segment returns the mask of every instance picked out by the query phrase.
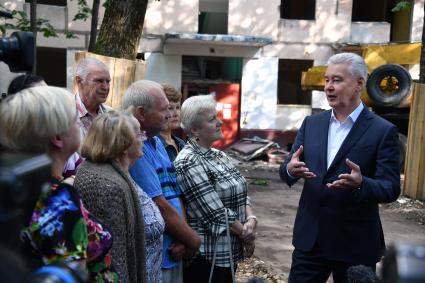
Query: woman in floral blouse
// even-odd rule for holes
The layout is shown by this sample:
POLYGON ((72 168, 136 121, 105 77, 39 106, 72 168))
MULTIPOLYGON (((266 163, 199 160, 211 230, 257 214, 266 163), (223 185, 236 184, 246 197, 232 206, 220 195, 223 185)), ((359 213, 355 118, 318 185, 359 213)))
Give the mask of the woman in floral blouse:
POLYGON ((110 250, 112 245, 112 235, 94 219, 85 208, 78 194, 72 185, 72 179, 63 180, 62 173, 65 163, 71 154, 77 150, 80 144, 79 122, 74 101, 70 92, 60 88, 45 86, 39 86, 26 89, 1 101, 0 106, 0 143, 9 150, 22 153, 47 154, 51 160, 52 183, 50 189, 42 189, 33 212, 29 223, 22 229, 21 236, 29 253, 33 256, 30 262, 31 268, 36 268, 44 264, 53 264, 62 261, 75 261, 88 271, 90 282, 118 282, 117 274, 111 270, 110 250))

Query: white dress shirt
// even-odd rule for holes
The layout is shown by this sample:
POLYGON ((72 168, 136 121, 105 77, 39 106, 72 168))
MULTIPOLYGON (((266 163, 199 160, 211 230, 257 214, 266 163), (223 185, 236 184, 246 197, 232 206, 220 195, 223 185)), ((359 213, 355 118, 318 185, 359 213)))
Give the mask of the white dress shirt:
MULTIPOLYGON (((328 133, 327 156, 327 169, 328 169, 340 148, 343 142, 349 133, 353 126, 355 122, 364 108, 363 103, 360 103, 358 107, 345 119, 345 121, 340 122, 335 116, 332 109, 328 133)), ((287 173, 289 177, 295 179, 289 172, 288 167, 286 167, 287 173)))
POLYGON ((335 116, 333 109, 331 115, 329 126, 328 134, 327 155, 327 167, 328 169, 340 148, 343 142, 349 133, 364 107, 361 102, 358 107, 343 121, 339 121, 335 116))

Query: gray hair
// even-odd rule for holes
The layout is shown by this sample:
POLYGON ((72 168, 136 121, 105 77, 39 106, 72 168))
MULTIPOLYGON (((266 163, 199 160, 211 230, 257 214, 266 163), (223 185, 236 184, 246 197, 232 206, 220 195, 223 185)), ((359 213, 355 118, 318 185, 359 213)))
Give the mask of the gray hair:
POLYGON ((153 108, 155 101, 153 97, 150 92, 154 89, 158 89, 163 92, 162 87, 160 84, 153 81, 145 80, 139 80, 130 85, 127 89, 124 94, 123 103, 123 109, 127 109, 132 106, 134 107, 143 106, 144 110, 148 112, 153 108))
POLYGON ((38 86, 23 90, 14 95, 7 98, 0 103, 0 141, 5 147, 19 152, 30 153, 46 153, 47 151, 50 139, 55 136, 67 133, 72 123, 77 117, 75 101, 73 94, 66 90, 61 88, 49 86, 38 86))
POLYGON ((360 77, 364 79, 364 82, 368 81, 367 80, 367 71, 368 69, 366 64, 363 58, 360 56, 354 53, 350 53, 346 52, 348 53, 342 53, 336 54, 332 56, 328 59, 327 65, 341 64, 345 63, 349 63, 350 68, 349 69, 350 72, 353 77, 356 78, 360 77))
POLYGON ((185 100, 182 105, 181 110, 181 126, 183 130, 184 130, 186 134, 191 135, 191 129, 192 129, 200 125, 204 117, 202 115, 205 111, 216 110, 216 102, 213 95, 199 95, 197 96, 193 96, 185 100))
POLYGON ((108 68, 104 63, 97 59, 88 57, 90 58, 85 58, 79 61, 79 62, 76 68, 75 75, 76 76, 80 77, 83 81, 86 80, 87 76, 88 76, 90 67, 96 66, 97 67, 103 70, 107 70, 109 74, 109 70, 108 68))

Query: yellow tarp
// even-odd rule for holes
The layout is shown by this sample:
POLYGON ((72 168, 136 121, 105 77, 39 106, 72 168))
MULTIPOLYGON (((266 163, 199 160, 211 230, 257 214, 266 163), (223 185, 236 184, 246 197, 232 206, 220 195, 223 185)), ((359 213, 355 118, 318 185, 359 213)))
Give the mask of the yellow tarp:
POLYGON ((420 60, 420 55, 421 43, 407 43, 403 44, 371 45, 364 46, 362 55, 368 67, 369 73, 379 66, 385 64, 418 64, 420 60))

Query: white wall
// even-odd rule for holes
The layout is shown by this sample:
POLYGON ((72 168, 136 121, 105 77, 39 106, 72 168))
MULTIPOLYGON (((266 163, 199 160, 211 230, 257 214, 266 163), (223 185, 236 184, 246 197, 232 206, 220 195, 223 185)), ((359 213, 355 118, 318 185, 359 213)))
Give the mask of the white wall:
POLYGON ((242 72, 241 101, 241 120, 240 124, 242 129, 272 129, 276 128, 277 89, 278 62, 280 58, 274 57, 267 57, 269 58, 251 59, 244 59, 242 72))
MULTIPOLYGON (((38 4, 37 7, 37 17, 40 18, 48 19, 50 24, 56 29, 59 30, 64 30, 67 24, 66 21, 68 19, 67 14, 67 10, 65 6, 46 5, 38 4)), ((24 9, 28 16, 30 15, 30 5, 31 4, 27 3, 23 5, 24 9)), ((73 17, 72 17, 68 20, 72 20, 73 17)), ((70 2, 71 5, 74 2, 70 2)), ((74 3, 76 2, 75 0, 74 3)))
POLYGON ((162 34, 168 32, 193 33, 197 33, 198 29, 198 14, 199 12, 198 1, 190 0, 167 0, 159 1, 149 0, 148 7, 145 17, 143 33, 146 34, 162 34))
POLYGON ((414 0, 414 6, 412 23, 411 38, 412 41, 421 41, 422 39, 422 33, 424 21, 424 0, 414 0))
POLYGON ((312 91, 312 108, 329 109, 330 109, 330 107, 327 101, 324 91, 312 91))
POLYGON ((4 62, 0 62, 0 93, 7 93, 7 90, 10 82, 17 76, 21 74, 22 73, 14 73, 10 72, 8 65, 7 66, 4 62))
POLYGON ((279 6, 280 4, 280 0, 263 0, 259 1, 245 0, 229 0, 229 9, 228 32, 230 34, 252 35, 263 36, 269 36, 276 40, 278 32, 278 24, 280 16, 279 6))
POLYGON ((204 43, 179 43, 166 43, 163 50, 164 54, 175 54, 197 56, 208 56, 231 57, 256 58, 260 57, 262 52, 261 48, 257 47, 242 46, 222 45, 217 44, 208 42, 204 43))
POLYGON ((159 53, 152 53, 150 54, 146 54, 145 61, 146 59, 146 68, 145 79, 155 81, 159 83, 167 83, 172 85, 179 90, 181 88, 182 72, 182 55, 166 55, 159 53))
POLYGON ((390 34, 391 24, 386 22, 352 22, 351 27, 350 42, 363 43, 388 43, 390 40, 390 34))
POLYGON ((279 30, 278 41, 283 42, 294 42, 298 43, 302 42, 307 43, 331 43, 347 41, 350 35, 352 5, 352 1, 338 1, 338 5, 336 0, 317 0, 316 3, 315 20, 295 20, 281 19, 279 23, 279 30))
POLYGON ((326 63, 328 58, 334 54, 332 46, 324 44, 319 44, 285 43, 277 43, 265 46, 263 49, 263 56, 272 57, 277 57, 285 59, 313 60, 314 60, 314 65, 322 65, 326 63))
POLYGON ((283 131, 290 130, 296 130, 300 128, 303 120, 307 116, 311 115, 312 109, 310 105, 277 105, 276 114, 276 129, 283 130, 283 131))

